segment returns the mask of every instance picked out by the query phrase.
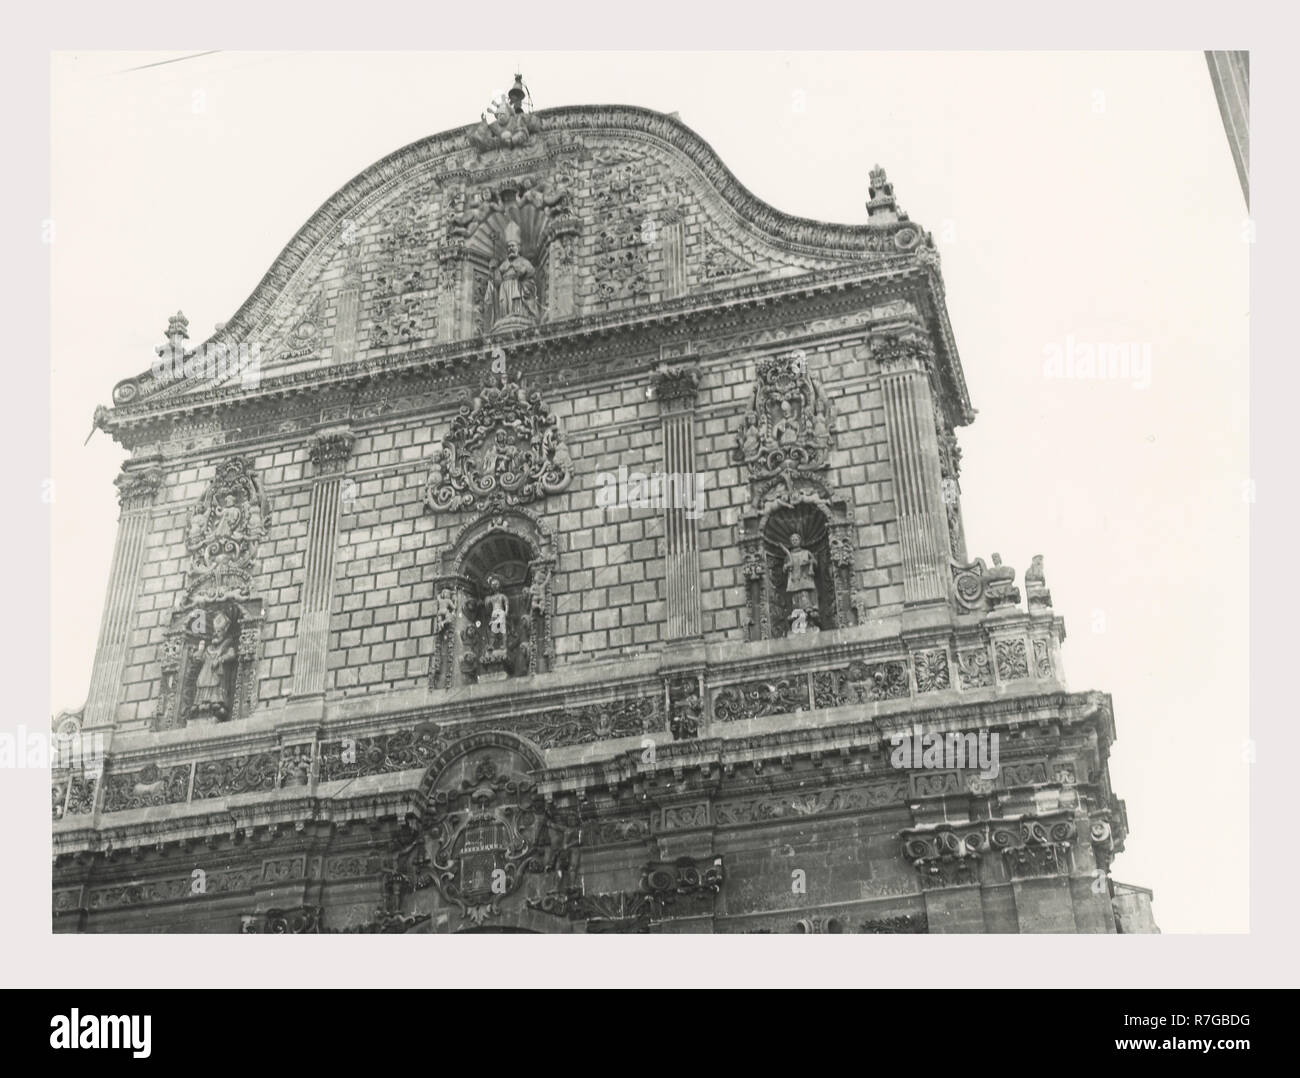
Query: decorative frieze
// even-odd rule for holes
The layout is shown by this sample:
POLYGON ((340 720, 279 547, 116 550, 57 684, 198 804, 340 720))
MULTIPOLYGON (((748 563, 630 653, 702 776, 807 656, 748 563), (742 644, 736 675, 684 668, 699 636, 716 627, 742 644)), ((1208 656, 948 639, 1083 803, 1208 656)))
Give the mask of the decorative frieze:
POLYGON ((188 799, 191 771, 190 764, 169 765, 162 767, 150 763, 139 770, 120 774, 108 773, 103 804, 103 812, 113 812, 183 802, 188 799))
POLYGON ((224 759, 200 761, 196 764, 193 794, 194 800, 273 790, 276 786, 280 754, 275 752, 266 752, 224 759))
POLYGON ((448 745, 437 725, 423 724, 410 729, 389 734, 332 740, 319 745, 318 781, 324 782, 424 768, 448 745))
POLYGON ((807 679, 803 675, 771 681, 757 681, 724 687, 713 696, 712 717, 719 722, 733 722, 809 709, 809 697, 807 679))
POLYGON ((909 792, 906 778, 897 778, 882 782, 853 787, 845 787, 737 800, 720 801, 712 806, 714 822, 719 826, 736 826, 775 820, 861 812, 898 805, 904 802, 909 792))
POLYGON ((860 932, 867 934, 925 934, 929 932, 928 918, 925 913, 906 915, 864 920, 860 925, 860 932))
POLYGON ((901 660, 880 662, 853 661, 840 670, 815 672, 813 676, 815 706, 820 709, 862 703, 877 702, 908 698, 911 694, 911 684, 907 662, 901 660))
POLYGON ((593 704, 551 709, 533 714, 507 718, 493 723, 494 728, 503 729, 527 738, 542 749, 665 732, 664 705, 660 694, 593 704))

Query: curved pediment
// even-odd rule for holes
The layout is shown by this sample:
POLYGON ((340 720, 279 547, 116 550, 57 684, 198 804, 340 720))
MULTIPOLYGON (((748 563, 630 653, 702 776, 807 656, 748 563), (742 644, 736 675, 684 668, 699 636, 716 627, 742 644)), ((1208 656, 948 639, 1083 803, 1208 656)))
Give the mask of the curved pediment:
POLYGON ((291 240, 245 303, 210 340, 189 348, 184 319, 177 315, 152 370, 117 385, 114 405, 161 404, 214 388, 253 388, 276 377, 399 358, 416 350, 558 330, 573 320, 636 314, 666 302, 709 298, 730 289, 862 264, 889 264, 928 253, 930 238, 897 210, 883 172, 873 172, 868 224, 838 225, 785 215, 758 199, 733 176, 707 143, 674 117, 631 106, 567 107, 494 119, 420 140, 375 163, 332 196, 291 240))

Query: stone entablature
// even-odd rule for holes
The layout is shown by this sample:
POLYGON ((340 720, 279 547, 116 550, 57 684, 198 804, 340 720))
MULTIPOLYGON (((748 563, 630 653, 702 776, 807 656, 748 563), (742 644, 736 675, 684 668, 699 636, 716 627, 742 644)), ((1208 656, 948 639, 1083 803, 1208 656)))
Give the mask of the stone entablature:
MULTIPOLYGON (((585 756, 626 738, 671 742, 677 708, 672 687, 680 670, 690 669, 698 684, 690 733, 678 728, 677 737, 729 736, 728 728, 772 730, 801 722, 801 713, 868 707, 872 715, 911 714, 918 705, 928 709, 1062 687, 1059 648, 1065 630, 1059 616, 1002 610, 995 615, 952 618, 942 611, 910 617, 902 634, 885 626, 867 626, 756 644, 690 646, 674 650, 670 665, 660 658, 617 664, 597 664, 516 680, 384 697, 365 697, 265 710, 238 724, 116 736, 101 795, 70 810, 68 791, 53 815, 66 822, 95 808, 105 813, 191 801, 203 782, 196 761, 215 756, 239 774, 259 760, 268 768, 281 746, 361 742, 431 724, 443 732, 491 728, 510 730, 547 752, 577 749, 585 756)), ((69 790, 69 776, 58 774, 55 781, 69 790)))
MULTIPOLYGON (((814 726, 670 744, 649 762, 636 738, 608 758, 560 762, 529 755, 528 789, 551 822, 534 866, 525 865, 505 910, 469 909, 451 924, 512 923, 538 909, 576 921, 607 921, 612 910, 638 908, 633 896, 683 873, 715 879, 706 904, 658 905, 651 911, 661 931, 807 931, 785 925, 779 873, 773 895, 728 891, 723 881, 743 866, 757 827, 777 843, 785 828, 875 835, 871 887, 856 897, 802 902, 792 925, 809 916, 851 916, 849 931, 906 931, 888 918, 927 915, 934 931, 948 931, 940 898, 976 884, 987 892, 1046 877, 1077 881, 1082 898, 1123 842, 1127 820, 1102 777, 1113 731, 1109 700, 1102 695, 1052 692, 899 717, 924 734, 977 728, 1001 732, 1008 746, 991 781, 975 770, 900 769, 891 764, 891 742, 880 720, 819 715, 814 726), (689 869, 679 860, 637 870, 629 867, 662 848, 690 851, 689 869), (582 888, 574 886, 581 853, 582 888)), ((355 919, 337 906, 354 882, 372 887, 374 907, 396 886, 391 914, 421 917, 433 912, 402 857, 412 849, 403 820, 421 815, 432 787, 454 762, 496 746, 527 745, 491 729, 469 734, 425 724, 390 737, 381 755, 358 737, 359 757, 402 768, 323 781, 299 774, 294 753, 257 754, 190 765, 194 794, 188 803, 105 814, 94 831, 61 826, 56 833, 54 915, 104 916, 142 906, 182 916, 223 918, 236 904, 263 909, 267 892, 280 907, 302 887, 335 911, 325 930, 355 919), (202 891, 191 886, 192 864, 205 866, 202 891)), ((568 931, 565 922, 528 921, 534 931, 568 931)), ((459 906, 468 889, 459 885, 449 895, 459 906)), ((477 769, 480 782, 497 774, 477 769)))
POLYGON ((925 311, 936 353, 937 375, 951 424, 969 424, 974 417, 945 307, 935 303, 935 279, 925 265, 902 265, 879 268, 852 266, 737 287, 710 297, 685 296, 649 309, 586 317, 564 325, 547 326, 504 340, 454 342, 413 348, 395 356, 367 359, 315 369, 263 373, 255 384, 196 385, 185 395, 125 401, 97 416, 96 423, 130 449, 160 438, 185 438, 184 427, 205 416, 204 427, 246 438, 247 414, 226 424, 205 418, 235 409, 243 413, 260 405, 298 406, 304 389, 311 389, 312 400, 364 401, 380 379, 377 402, 393 395, 382 386, 390 380, 404 385, 419 377, 474 379, 497 347, 509 350, 512 370, 517 366, 540 388, 539 374, 549 369, 568 378, 586 368, 607 372, 611 361, 629 360, 628 340, 659 339, 662 334, 680 335, 685 320, 701 339, 700 356, 747 347, 743 342, 784 342, 791 348, 834 327, 822 317, 805 328, 788 324, 799 317, 797 305, 819 305, 830 316, 836 311, 852 312, 843 327, 895 321, 900 313, 891 304, 903 303, 908 311, 925 311), (769 332, 753 329, 770 323, 769 332))

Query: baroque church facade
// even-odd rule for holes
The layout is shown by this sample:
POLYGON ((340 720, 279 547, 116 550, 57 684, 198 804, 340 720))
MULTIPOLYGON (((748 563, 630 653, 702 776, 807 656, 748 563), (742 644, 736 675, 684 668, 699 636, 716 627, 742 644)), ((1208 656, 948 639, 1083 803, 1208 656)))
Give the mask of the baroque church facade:
POLYGON ((932 237, 900 210, 884 170, 872 170, 864 224, 839 225, 792 217, 758 201, 677 117, 626 106, 531 111, 520 79, 477 123, 408 145, 357 176, 311 216, 234 317, 195 347, 178 312, 151 368, 120 382, 95 422, 130 453, 117 480, 122 512, 87 705, 58 719, 61 735, 103 747, 53 772, 53 919, 56 932, 1110 932, 1151 930, 1148 893, 1110 880, 1128 825, 1106 766, 1115 731, 1109 696, 1065 687, 1062 639, 1040 557, 1023 574, 966 550, 956 430, 974 418, 946 309, 932 237))

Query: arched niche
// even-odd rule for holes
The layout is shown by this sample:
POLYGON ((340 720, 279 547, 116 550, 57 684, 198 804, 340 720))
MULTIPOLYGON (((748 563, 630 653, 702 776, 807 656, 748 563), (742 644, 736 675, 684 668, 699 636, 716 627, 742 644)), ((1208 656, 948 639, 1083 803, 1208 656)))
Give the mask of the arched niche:
POLYGON ((783 498, 768 501, 761 512, 748 514, 743 520, 741 544, 748 599, 751 640, 784 638, 795 633, 847 627, 854 623, 851 611, 855 557, 853 522, 845 502, 831 500, 821 488, 810 488, 783 498))
POLYGON ((468 524, 441 558, 441 574, 435 582, 435 646, 430 675, 431 689, 528 676, 551 670, 554 659, 552 583, 556 561, 554 537, 537 519, 520 509, 492 512, 468 524))
POLYGON ((513 331, 574 314, 573 241, 580 228, 570 209, 571 177, 561 168, 546 175, 534 174, 503 179, 454 194, 450 239, 469 287, 472 333, 477 336, 513 331))
POLYGON ((163 639, 161 662, 161 696, 153 724, 154 730, 171 729, 193 724, 222 723, 246 718, 255 706, 257 657, 263 619, 262 600, 212 597, 188 602, 173 611, 163 639))

